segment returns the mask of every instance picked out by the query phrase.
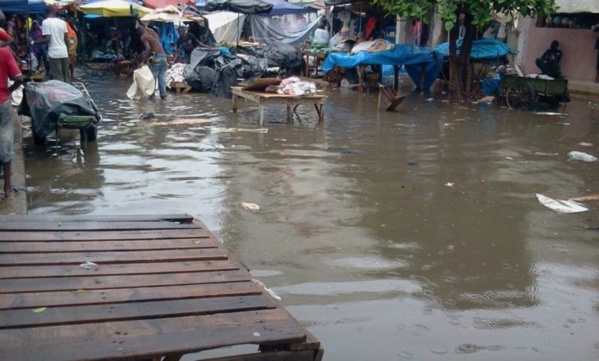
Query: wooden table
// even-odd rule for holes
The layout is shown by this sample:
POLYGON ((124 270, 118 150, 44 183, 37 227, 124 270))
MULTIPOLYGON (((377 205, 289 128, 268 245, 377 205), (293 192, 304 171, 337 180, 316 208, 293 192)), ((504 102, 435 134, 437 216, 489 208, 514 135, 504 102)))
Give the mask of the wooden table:
POLYGON ((76 217, 0 216, 0 360, 70 360, 129 359, 177 360, 184 354, 234 345, 259 344, 259 352, 233 356, 226 360, 321 360, 323 352, 318 341, 303 327, 260 285, 252 281, 250 273, 234 260, 222 245, 202 223, 187 215, 161 216, 116 216, 76 217))
POLYGON ((304 96, 286 95, 256 91, 251 91, 245 90, 241 87, 231 87, 232 99, 232 108, 233 112, 237 112, 238 106, 238 98, 243 98, 259 104, 259 124, 262 125, 264 121, 264 105, 269 104, 287 104, 287 118, 291 119, 292 113, 300 104, 313 104, 318 114, 319 123, 324 122, 324 111, 323 107, 326 102, 327 96, 323 95, 314 95, 304 96))

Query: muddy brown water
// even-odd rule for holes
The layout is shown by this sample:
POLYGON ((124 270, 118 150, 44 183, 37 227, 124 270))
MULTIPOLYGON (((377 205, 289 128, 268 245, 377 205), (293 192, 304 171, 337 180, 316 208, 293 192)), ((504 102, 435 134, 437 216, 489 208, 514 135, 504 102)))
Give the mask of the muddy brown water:
POLYGON ((577 101, 569 104, 564 115, 541 115, 483 104, 465 106, 444 102, 441 94, 409 96, 396 113, 377 112, 374 97, 345 90, 329 90, 325 124, 319 127, 313 107, 300 107, 292 123, 284 122, 284 107, 266 107, 267 134, 227 129, 257 129, 257 106, 241 101, 239 114, 232 114, 229 101, 202 94, 172 95, 168 101, 128 101, 124 94, 129 82, 115 80, 112 74, 91 73, 82 75, 105 117, 97 142, 80 148, 75 134, 63 133, 60 146, 36 147, 26 138, 26 165, 30 214, 135 214, 187 212, 201 218, 254 274, 281 296, 288 309, 321 340, 328 360, 599 360, 599 232, 588 227, 599 227, 599 202, 587 202, 590 212, 561 215, 537 203, 535 192, 561 199, 599 192, 599 164, 568 161, 565 153, 574 149, 599 156, 599 102, 577 101), (167 121, 194 118, 210 119, 208 123, 168 125, 167 121), (240 209, 240 202, 253 202, 262 208, 257 214, 240 209), (159 124, 137 119, 143 112, 154 112, 159 124))

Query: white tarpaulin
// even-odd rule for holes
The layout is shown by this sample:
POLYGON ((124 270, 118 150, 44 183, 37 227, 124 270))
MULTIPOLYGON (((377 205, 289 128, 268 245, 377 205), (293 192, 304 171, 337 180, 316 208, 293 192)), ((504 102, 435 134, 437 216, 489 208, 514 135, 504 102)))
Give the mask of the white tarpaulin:
POLYGON ((209 27, 218 43, 223 42, 237 42, 240 36, 245 19, 245 15, 226 11, 222 11, 205 15, 203 16, 208 19, 209 27))
POLYGON ((146 64, 140 68, 134 71, 133 76, 133 83, 128 90, 126 94, 129 99, 139 99, 145 97, 150 96, 154 93, 157 86, 156 82, 150 69, 146 64))
POLYGON ((558 7, 557 13, 580 13, 584 12, 591 13, 599 13, 599 0, 556 0, 555 2, 558 7))
POLYGON ((322 16, 318 17, 315 21, 295 27, 291 27, 284 25, 280 21, 276 20, 271 17, 262 15, 250 15, 249 17, 254 41, 265 43, 276 41, 292 45, 298 45, 302 43, 311 36, 316 28, 317 28, 322 16))

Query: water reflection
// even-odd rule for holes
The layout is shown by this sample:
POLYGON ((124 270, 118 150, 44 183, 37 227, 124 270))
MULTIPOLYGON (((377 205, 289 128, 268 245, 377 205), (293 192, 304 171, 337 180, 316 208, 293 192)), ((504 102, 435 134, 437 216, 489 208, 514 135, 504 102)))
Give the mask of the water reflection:
POLYGON ((93 211, 93 201, 101 197, 104 180, 104 170, 100 165, 100 154, 97 142, 90 142, 81 146, 79 142, 79 132, 61 132, 61 136, 58 140, 51 136, 48 144, 43 146, 35 145, 30 137, 24 143, 27 170, 35 169, 35 175, 27 178, 28 194, 28 202, 41 205, 38 212, 45 212, 52 208, 52 204, 59 203, 64 214, 85 214, 93 211))
POLYGON ((27 166, 31 213, 190 213, 200 217, 253 273, 282 296, 284 304, 322 340, 328 360, 381 359, 459 359, 475 353, 477 360, 509 359, 588 360, 597 358, 596 330, 599 325, 597 302, 599 298, 597 233, 585 227, 598 225, 597 208, 581 215, 559 215, 537 204, 536 192, 562 199, 598 191, 596 165, 566 161, 565 153, 573 149, 599 154, 598 113, 596 104, 572 103, 566 117, 542 116, 485 105, 456 105, 443 102, 442 95, 410 95, 396 113, 376 111, 374 94, 363 95, 344 89, 329 92, 325 124, 319 125, 312 107, 300 107, 293 123, 283 122, 285 106, 265 108, 267 133, 237 132, 228 128, 258 129, 256 106, 242 103, 238 114, 231 113, 229 101, 196 94, 173 96, 167 103, 153 100, 131 101, 113 96, 124 93, 128 84, 104 75, 91 78, 89 88, 106 116, 96 147, 79 154, 79 146, 66 137, 60 149, 28 148, 27 166), (192 117, 211 119, 203 124, 168 124, 169 120, 192 117), (253 214, 238 207, 241 202, 258 203, 262 211, 253 214), (141 113, 153 112, 160 122, 156 124, 138 119, 141 113), (593 143, 591 147, 579 146, 579 142, 593 143))

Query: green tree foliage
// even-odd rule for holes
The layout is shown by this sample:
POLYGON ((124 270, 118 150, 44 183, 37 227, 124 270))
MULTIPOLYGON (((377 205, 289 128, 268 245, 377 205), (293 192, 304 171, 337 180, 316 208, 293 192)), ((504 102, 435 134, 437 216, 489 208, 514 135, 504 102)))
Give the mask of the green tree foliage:
POLYGON ((472 44, 476 37, 476 32, 490 22, 492 12, 509 13, 518 13, 524 16, 541 15, 546 16, 557 11, 555 0, 374 0, 375 3, 383 7, 389 14, 418 19, 428 22, 431 18, 431 14, 435 11, 449 33, 450 60, 449 89, 452 95, 461 100, 470 96, 472 83, 472 68, 470 62, 470 53, 472 44), (464 25, 465 33, 460 52, 457 52, 457 45, 459 25, 464 25))

